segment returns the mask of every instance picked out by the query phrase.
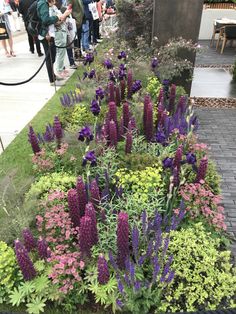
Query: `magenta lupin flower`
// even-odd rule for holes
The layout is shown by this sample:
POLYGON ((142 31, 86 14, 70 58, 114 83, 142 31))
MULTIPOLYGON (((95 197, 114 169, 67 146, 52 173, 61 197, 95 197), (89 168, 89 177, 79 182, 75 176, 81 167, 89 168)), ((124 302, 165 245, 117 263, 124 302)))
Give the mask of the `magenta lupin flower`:
POLYGON ((162 87, 159 92, 158 99, 158 104, 164 100, 164 91, 162 87))
POLYGON ((109 98, 109 102, 114 102, 115 100, 115 91, 114 82, 110 81, 108 85, 109 98))
POLYGON ((185 96, 181 96, 178 103, 177 107, 177 111, 178 111, 182 114, 184 113, 186 105, 186 98, 185 96))
POLYGON ((81 217, 83 216, 85 212, 85 208, 87 201, 87 195, 85 185, 81 176, 79 176, 77 180, 76 188, 78 200, 80 216, 81 217))
POLYGON ((99 284, 103 285, 107 283, 108 283, 110 276, 109 270, 107 262, 105 258, 102 254, 100 254, 98 260, 97 266, 98 276, 98 280, 99 284))
POLYGON ((35 248, 36 248, 36 240, 31 232, 28 228, 25 228, 22 232, 22 236, 24 241, 24 245, 27 251, 29 252, 35 248))
POLYGON ((132 132, 129 131, 128 133, 127 131, 126 138, 125 153, 128 154, 130 154, 132 149, 132 144, 133 140, 132 136, 132 132))
POLYGON ((14 248, 16 256, 17 261, 23 275, 25 281, 32 280, 36 275, 36 271, 34 267, 33 263, 30 258, 26 249, 22 243, 17 239, 15 242, 14 248))
POLYGON ((61 140, 63 137, 63 131, 59 118, 56 116, 55 115, 53 126, 54 133, 57 141, 58 142, 58 146, 60 146, 61 140))
POLYGON ((92 203, 90 201, 87 205, 86 203, 85 213, 85 217, 86 216, 91 218, 91 244, 92 246, 98 243, 98 236, 97 225, 96 214, 95 209, 92 203))
POLYGON ((197 175, 195 182, 198 183, 202 180, 204 180, 207 172, 208 164, 208 160, 206 156, 201 159, 200 164, 198 168, 197 175))
POLYGON ((109 137, 110 145, 116 147, 117 145, 118 140, 117 135, 117 128, 116 124, 112 119, 109 123, 109 137))
POLYGON ((120 269, 124 269, 125 267, 125 262, 127 258, 129 255, 129 231, 128 214, 123 212, 120 212, 118 216, 117 235, 117 254, 118 252, 117 261, 118 265, 120 269))
POLYGON ((95 179, 93 180, 92 181, 90 185, 90 189, 91 201, 93 205, 94 205, 96 209, 98 205, 99 205, 100 201, 101 200, 99 187, 96 180, 95 179))
POLYGON ((91 237, 92 223, 91 218, 87 216, 83 216, 80 221, 79 238, 79 245, 82 255, 86 256, 90 256, 90 251, 92 246, 91 237))
POLYGON ((153 107, 152 103, 149 103, 147 106, 146 120, 145 125, 145 129, 146 133, 145 133, 147 141, 151 141, 153 136, 153 107))
POLYGON ((110 101, 112 102, 109 102, 108 106, 109 118, 110 122, 112 119, 116 124, 117 122, 117 107, 115 102, 114 101, 110 101))
POLYGON ((32 149, 34 153, 35 154, 41 151, 39 144, 38 139, 36 135, 32 126, 31 125, 29 126, 28 141, 30 142, 32 149))
POLYGON ((127 78, 127 98, 130 99, 131 99, 132 95, 133 78, 132 72, 129 68, 127 78))
POLYGON ((115 91, 115 101, 117 106, 120 106, 121 101, 121 97, 120 88, 119 86, 116 86, 115 91))
POLYGON ((118 139, 118 140, 122 140, 124 135, 124 124, 123 117, 121 117, 119 126, 118 139))
POLYGON ((151 99, 150 95, 145 95, 144 100, 143 118, 143 126, 144 134, 146 134, 146 130, 147 116, 148 104, 151 103, 151 99))
POLYGON ((126 83, 125 80, 121 80, 120 83, 120 92, 121 100, 124 100, 125 98, 126 83))
POLYGON ((41 259, 45 259, 45 260, 50 257, 51 253, 49 248, 48 245, 47 241, 41 237, 40 237, 38 241, 37 240, 37 244, 38 254, 41 259))
POLYGON ((183 154, 183 147, 181 144, 176 151, 173 163, 174 168, 175 167, 180 168, 183 154))
POLYGON ((77 192, 76 189, 70 189, 68 192, 67 196, 68 202, 69 212, 71 219, 72 222, 74 227, 78 227, 80 224, 80 219, 81 217, 79 205, 77 192))
POLYGON ((130 117, 129 104, 130 103, 126 102, 123 105, 123 117, 124 129, 125 133, 127 131, 130 117))

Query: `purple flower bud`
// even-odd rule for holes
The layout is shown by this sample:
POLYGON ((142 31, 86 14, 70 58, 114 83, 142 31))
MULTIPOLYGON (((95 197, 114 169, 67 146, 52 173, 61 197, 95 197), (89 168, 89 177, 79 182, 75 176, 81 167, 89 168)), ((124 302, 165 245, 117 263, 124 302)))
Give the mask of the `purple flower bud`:
POLYGON ((96 208, 99 204, 101 199, 100 195, 100 191, 96 180, 95 179, 93 180, 92 181, 90 185, 90 189, 91 201, 95 207, 96 208))
POLYGON ((136 80, 132 85, 132 94, 136 93, 138 91, 142 88, 142 85, 140 80, 136 80))
POLYGON ((123 119, 125 133, 127 131, 130 117, 129 104, 130 103, 126 102, 123 105, 123 119))
POLYGON ((172 168, 173 164, 173 158, 167 157, 162 161, 162 163, 164 168, 172 168))
POLYGON ((146 123, 145 122, 146 128, 146 135, 145 133, 147 141, 151 141, 153 136, 153 108, 152 103, 149 103, 147 106, 146 123))
POLYGON ((118 142, 117 135, 117 128, 116 124, 112 119, 109 124, 109 135, 110 145, 116 147, 117 145, 117 140, 118 142))
POLYGON ((56 138, 58 142, 58 145, 60 145, 60 142, 63 136, 63 131, 59 118, 56 116, 55 115, 53 126, 54 133, 56 138))
POLYGON ((123 269, 125 266, 125 262, 127 258, 129 255, 129 231, 128 214, 123 212, 120 212, 118 216, 117 235, 117 253, 118 251, 117 261, 120 269, 123 269))
POLYGON ((88 151, 83 158, 83 166, 84 166, 88 163, 86 162, 90 162, 91 164, 91 166, 96 166, 97 162, 97 157, 96 159, 95 152, 93 151, 88 151))
POLYGON ((199 167, 197 172, 197 176, 195 182, 198 183, 202 180, 204 180, 207 172, 208 164, 208 160, 206 156, 201 159, 199 167))
POLYGON ((173 166, 178 168, 179 169, 181 165, 182 158, 183 152, 183 147, 181 144, 176 151, 175 158, 174 156, 173 166))
POLYGON ((132 149, 132 144, 133 140, 132 136, 132 132, 127 132, 126 137, 125 153, 128 154, 130 154, 132 149))
POLYGON ((109 118, 110 122, 112 119, 116 124, 117 122, 117 107, 115 102, 114 101, 110 101, 108 105, 109 109, 108 110, 109 114, 109 118))
POLYGON ((83 216, 85 212, 85 208, 87 201, 87 195, 85 185, 81 176, 79 176, 77 180, 76 188, 78 200, 80 216, 81 217, 83 216))
POLYGON ((110 59, 106 59, 103 63, 104 67, 108 69, 112 69, 114 67, 110 59))
POLYGON ((34 267, 33 263, 30 258, 26 249, 22 243, 18 240, 17 241, 16 239, 14 248, 15 252, 17 261, 23 275, 24 279, 24 280, 28 281, 33 279, 36 275, 36 271, 34 267))
POLYGON ((33 235, 29 229, 26 228, 22 231, 22 235, 24 240, 24 245, 27 251, 29 252, 35 248, 36 248, 36 240, 33 235))
POLYGON ((115 98, 116 106, 120 106, 121 100, 120 87, 118 86, 116 86, 115 91, 115 98))
POLYGON ((29 128, 28 139, 31 145, 32 149, 34 153, 35 154, 41 151, 38 141, 37 137, 34 131, 32 126, 29 126, 29 128))
POLYGON ((116 82, 116 72, 113 70, 109 72, 109 81, 114 82, 116 82))
POLYGON ((152 70, 154 70, 158 65, 158 60, 155 56, 152 60, 151 65, 152 70))
POLYGON ((115 91, 114 82, 110 81, 112 82, 109 82, 108 87, 109 98, 109 102, 115 102, 115 91))
POLYGON ((125 80, 121 80, 120 83, 120 88, 121 100, 124 100, 125 98, 125 93, 126 85, 125 80))
POLYGON ((90 252, 92 245, 91 233, 92 227, 92 222, 90 217, 86 216, 83 216, 80 221, 79 238, 79 244, 80 250, 83 256, 90 256, 90 252))
POLYGON ((107 262, 105 258, 102 254, 100 254, 98 260, 97 268, 98 272, 98 280, 99 284, 103 285, 107 283, 108 283, 110 276, 109 270, 107 262))
POLYGON ((96 73, 95 69, 92 69, 88 74, 88 78, 91 79, 92 79, 96 77, 96 73))
POLYGON ((86 206, 85 209, 85 216, 92 218, 91 219, 91 244, 94 245, 98 243, 98 235, 97 226, 96 213, 93 204, 89 202, 86 206))
POLYGON ((137 227, 135 226, 132 231, 132 246, 134 255, 137 260, 139 245, 139 231, 137 227))
POLYGON ((187 153, 186 156, 187 163, 192 165, 196 163, 197 159, 196 161, 196 156, 192 153, 187 153))
POLYGON ((94 99, 95 100, 92 100, 91 104, 90 109, 94 116, 98 116, 100 112, 101 108, 100 109, 99 103, 98 101, 94 99))
POLYGON ((121 278, 117 279, 118 289, 121 294, 125 293, 124 292, 124 287, 120 279, 121 278))
POLYGON ((129 68, 128 72, 127 81, 127 98, 130 99, 131 99, 132 95, 133 78, 132 72, 129 68))
POLYGON ((96 97, 97 101, 98 99, 102 100, 105 96, 105 91, 100 87, 98 87, 95 92, 96 93, 96 97))
POLYGON ((179 174, 180 172, 180 168, 176 167, 173 169, 173 183, 176 188, 179 184, 180 182, 179 174))
POLYGON ((68 200, 69 213, 74 227, 78 227, 80 224, 80 220, 81 216, 80 211, 76 189, 70 189, 68 192, 67 196, 68 200))
POLYGON ((40 237, 38 241, 37 240, 37 244, 38 254, 41 259, 45 259, 45 260, 50 257, 51 253, 49 248, 48 245, 47 241, 41 237, 40 237))

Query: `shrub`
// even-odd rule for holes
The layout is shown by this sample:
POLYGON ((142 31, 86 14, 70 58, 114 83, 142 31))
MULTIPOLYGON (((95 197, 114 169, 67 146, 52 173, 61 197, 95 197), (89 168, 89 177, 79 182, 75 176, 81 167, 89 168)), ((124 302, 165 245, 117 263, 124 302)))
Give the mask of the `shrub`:
POLYGON ((235 306, 236 284, 236 274, 235 269, 230 263, 230 251, 219 251, 220 240, 212 238, 210 233, 206 231, 201 223, 197 223, 194 227, 188 228, 184 230, 172 232, 172 240, 169 246, 169 252, 174 255, 173 268, 175 271, 175 276, 171 285, 167 288, 162 300, 161 306, 161 310, 165 312, 193 311, 207 309, 211 310, 235 306))

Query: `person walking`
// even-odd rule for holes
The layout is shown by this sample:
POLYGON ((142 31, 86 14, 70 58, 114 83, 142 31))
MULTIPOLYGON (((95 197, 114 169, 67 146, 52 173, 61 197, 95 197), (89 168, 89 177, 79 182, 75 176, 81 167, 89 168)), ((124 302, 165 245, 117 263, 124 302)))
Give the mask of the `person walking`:
POLYGON ((92 15, 89 9, 88 5, 94 1, 92 0, 81 0, 83 1, 84 9, 84 16, 82 26, 82 48, 84 53, 90 52, 90 43, 89 39, 90 33, 90 25, 92 25, 92 15))
POLYGON ((58 79, 54 73, 53 66, 53 65, 55 61, 56 53, 56 49, 55 45, 54 38, 49 36, 48 31, 48 29, 50 25, 60 24, 60 23, 65 21, 66 17, 70 15, 72 10, 71 9, 67 9, 62 15, 58 16, 50 16, 49 13, 49 5, 54 5, 54 0, 38 0, 37 5, 37 10, 39 18, 41 22, 40 28, 39 31, 39 39, 42 43, 43 45, 46 58, 46 66, 50 83, 51 85, 55 84, 59 86, 64 84, 59 82, 58 83, 59 76, 58 79))
POLYGON ((2 43, 5 53, 6 57, 16 57, 16 56, 13 49, 13 39, 11 30, 8 16, 11 14, 12 10, 9 3, 5 0, 0 0, 0 19, 1 19, 6 22, 5 23, 9 39, 3 40, 2 39, 2 43), (8 51, 7 45, 8 43, 9 49, 8 51))
POLYGON ((27 22, 28 8, 32 5, 34 1, 38 1, 36 0, 19 0, 18 10, 19 12, 22 16, 27 34, 29 46, 29 51, 33 54, 34 54, 35 48, 36 45, 36 50, 38 54, 39 57, 43 56, 43 54, 41 50, 40 42, 36 35, 34 38, 27 30, 26 24, 27 22))

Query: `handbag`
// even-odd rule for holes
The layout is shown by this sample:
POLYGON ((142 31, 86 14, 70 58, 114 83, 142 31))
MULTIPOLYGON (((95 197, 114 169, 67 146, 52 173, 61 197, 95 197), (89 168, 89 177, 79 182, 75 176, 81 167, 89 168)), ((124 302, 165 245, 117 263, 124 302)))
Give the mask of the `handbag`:
POLYGON ((89 10, 91 13, 94 21, 95 20, 99 19, 99 14, 97 9, 97 5, 96 2, 93 2, 89 4, 88 5, 89 10))
POLYGON ((9 35, 7 31, 6 24, 6 23, 3 17, 0 17, 0 40, 4 40, 9 39, 9 35))

